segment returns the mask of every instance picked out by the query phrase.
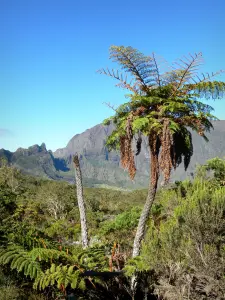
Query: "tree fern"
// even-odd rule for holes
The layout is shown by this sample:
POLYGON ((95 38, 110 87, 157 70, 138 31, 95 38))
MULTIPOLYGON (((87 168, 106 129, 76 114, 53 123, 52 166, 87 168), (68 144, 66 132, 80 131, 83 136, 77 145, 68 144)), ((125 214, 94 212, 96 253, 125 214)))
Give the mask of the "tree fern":
MULTIPOLYGON (((202 53, 197 53, 181 59, 176 62, 172 70, 161 74, 155 56, 146 56, 136 49, 131 47, 117 46, 110 47, 110 58, 119 64, 121 68, 133 78, 134 82, 132 87, 122 84, 123 87, 134 93, 129 96, 131 101, 123 104, 115 111, 115 115, 110 119, 117 127, 108 138, 106 144, 111 148, 120 149, 121 159, 121 166, 128 171, 131 179, 133 180, 136 174, 136 170, 133 147, 133 141, 136 135, 142 133, 148 137, 151 164, 150 167, 150 175, 148 195, 139 222, 134 243, 133 257, 137 256, 140 252, 141 242, 144 237, 146 223, 153 203, 155 198, 160 172, 163 174, 165 185, 169 182, 172 170, 184 161, 185 169, 187 168, 193 153, 193 149, 191 137, 191 132, 187 129, 188 127, 195 131, 207 141, 206 132, 213 128, 212 120, 217 119, 211 113, 213 108, 199 101, 202 97, 211 98, 221 98, 225 93, 225 82, 214 81, 214 77, 223 71, 210 74, 208 73, 199 76, 197 72, 202 62, 202 53)), ((137 149, 136 154, 140 153, 142 139, 140 137, 136 142, 137 149)), ((117 77, 111 73, 111 77, 121 80, 117 77)), ((107 74, 103 68, 100 73, 107 74)))

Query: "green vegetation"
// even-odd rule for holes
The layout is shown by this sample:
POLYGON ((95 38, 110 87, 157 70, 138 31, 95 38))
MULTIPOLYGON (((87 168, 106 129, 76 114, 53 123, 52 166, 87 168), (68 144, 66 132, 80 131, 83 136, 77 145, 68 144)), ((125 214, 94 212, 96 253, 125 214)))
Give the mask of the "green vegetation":
MULTIPOLYGON (((164 300, 181 299, 204 300, 225 299, 225 160, 217 157, 198 167, 192 180, 170 184, 171 171, 183 162, 186 171, 193 153, 192 132, 196 132, 207 141, 206 132, 213 128, 212 121, 216 119, 211 113, 212 107, 199 101, 202 97, 211 98, 221 98, 225 91, 225 83, 211 80, 217 73, 200 77, 196 73, 202 58, 201 52, 179 61, 178 67, 172 71, 161 73, 155 55, 148 57, 131 47, 121 47, 111 46, 109 56, 133 77, 134 83, 129 82, 117 72, 102 69, 101 72, 120 81, 119 85, 131 91, 130 101, 120 106, 106 123, 114 122, 115 127, 106 144, 111 149, 120 149, 122 167, 128 170, 131 179, 135 177, 136 171, 133 149, 133 142, 136 137, 137 156, 140 153, 143 135, 147 136, 150 161, 149 190, 129 191, 104 189, 83 189, 82 179, 78 154, 74 158, 76 187, 64 182, 57 182, 30 177, 7 165, 10 154, 5 152, 0 170, 0 231, 1 237, 0 260, 0 297, 5 300, 10 299, 122 299, 151 299, 164 300), (160 171, 165 179, 162 188, 158 190, 160 171)), ((57 171, 65 168, 65 161, 58 160, 56 164, 43 144, 40 148, 37 144, 26 152, 27 156, 39 153, 38 158, 43 164, 45 174, 49 173, 48 167, 54 165, 57 171), (46 154, 52 158, 46 160, 46 154)), ((27 164, 38 165, 36 155, 27 164)), ((23 166, 28 162, 23 154, 23 166)))
POLYGON ((110 59, 118 63, 121 68, 130 78, 118 71, 103 69, 99 72, 117 80, 120 87, 132 92, 126 97, 131 99, 114 110, 115 114, 104 122, 107 126, 111 121, 116 127, 107 140, 106 145, 111 149, 120 149, 121 164, 124 169, 128 170, 131 180, 135 177, 136 169, 133 146, 134 139, 136 138, 136 155, 140 154, 143 137, 144 134, 147 138, 150 161, 150 173, 148 193, 138 224, 133 246, 133 257, 140 255, 141 246, 145 233, 145 229, 152 206, 154 202, 160 174, 164 177, 164 184, 168 183, 171 177, 171 172, 183 162, 186 171, 193 155, 192 133, 196 132, 207 141, 206 133, 213 128, 212 121, 218 119, 211 114, 213 108, 201 101, 203 98, 212 99, 222 98, 225 92, 225 82, 214 80, 215 76, 222 72, 198 75, 198 70, 202 62, 202 52, 178 60, 174 66, 167 71, 163 71, 153 52, 151 56, 146 56, 138 50, 131 47, 117 46, 110 46, 110 59))
POLYGON ((84 250, 81 245, 79 212, 77 204, 75 187, 67 183, 33 178, 22 174, 14 168, 3 166, 0 170, 0 235, 1 239, 0 260, 0 299, 34 299, 39 300, 52 299, 131 299, 130 277, 136 274, 138 282, 136 295, 137 299, 187 299, 224 299, 225 289, 225 239, 225 189, 224 180, 225 160, 216 158, 198 167, 194 181, 177 182, 159 190, 147 226, 146 238, 140 256, 132 259, 132 247, 135 231, 146 196, 147 190, 128 192, 106 189, 84 189, 90 240, 90 247, 84 250))

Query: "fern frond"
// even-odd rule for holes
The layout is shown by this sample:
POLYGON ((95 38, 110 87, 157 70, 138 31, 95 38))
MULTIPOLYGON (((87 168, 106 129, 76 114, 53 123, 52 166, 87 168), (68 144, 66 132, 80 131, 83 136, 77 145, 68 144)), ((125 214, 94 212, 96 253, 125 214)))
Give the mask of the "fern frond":
POLYGON ((68 274, 71 275, 74 269, 74 266, 70 266, 68 269, 68 274))
POLYGON ((199 83, 211 81, 212 79, 213 78, 221 74, 222 73, 224 73, 224 70, 218 70, 220 71, 209 73, 202 73, 202 77, 201 79, 199 75, 197 75, 193 77, 192 78, 192 79, 196 84, 199 83))
POLYGON ((68 256, 66 252, 53 249, 43 248, 33 248, 29 253, 30 257, 34 260, 37 260, 42 261, 40 260, 47 261, 54 259, 64 258, 68 258, 68 256))
POLYGON ((20 253, 25 253, 24 249, 20 247, 16 246, 11 246, 5 249, 2 249, 0 253, 0 264, 5 265, 3 264, 8 264, 9 262, 15 258, 15 256, 19 254, 20 253))
POLYGON ((150 86, 154 86, 155 82, 152 84, 150 83, 154 81, 154 79, 153 75, 156 71, 154 67, 155 67, 153 60, 153 58, 149 56, 145 56, 140 52, 136 49, 132 47, 116 46, 111 46, 110 49, 110 58, 114 61, 119 63, 125 71, 126 72, 128 72, 134 76, 136 80, 144 89, 148 90, 150 86))
POLYGON ((23 272, 26 276, 30 276, 32 278, 36 277, 41 271, 41 267, 39 263, 33 260, 28 251, 16 246, 12 246, 7 249, 3 249, 5 250, 0 252, 0 264, 4 265, 10 263, 10 267, 11 269, 15 269, 19 272, 23 272))
POLYGON ((18 254, 18 251, 17 250, 13 250, 9 251, 5 250, 5 251, 1 253, 0 262, 1 265, 4 265, 9 263, 14 257, 14 256, 18 254))
POLYGON ((135 85, 132 85, 132 81, 131 79, 129 83, 126 76, 123 77, 123 74, 118 71, 117 70, 115 74, 115 72, 112 68, 111 72, 108 68, 106 69, 103 68, 97 71, 97 72, 113 78, 119 81, 121 83, 119 83, 115 86, 118 86, 122 88, 127 89, 135 93, 137 93, 137 87, 136 89, 135 85))
POLYGON ((86 266, 84 267, 90 270, 102 269, 103 271, 106 266, 108 269, 108 260, 106 257, 106 250, 104 245, 98 245, 87 248, 83 251, 77 256, 77 260, 80 266, 86 266))
POLYGON ((201 81, 201 82, 193 84, 188 84, 187 86, 189 90, 194 91, 197 93, 199 98, 203 98, 203 97, 208 99, 212 98, 214 99, 218 98, 222 98, 225 94, 225 82, 217 81, 201 81))
POLYGON ((181 87, 192 78, 195 74, 196 76, 196 72, 202 61, 202 54, 200 51, 199 53, 195 53, 194 55, 189 54, 190 56, 190 58, 186 58, 185 56, 185 60, 180 59, 180 63, 176 62, 179 68, 178 70, 180 71, 180 75, 177 83, 173 83, 175 84, 175 89, 172 95, 174 96, 179 89, 181 87))
POLYGON ((19 269, 21 265, 22 262, 27 261, 27 256, 23 254, 21 257, 21 254, 17 254, 17 256, 16 254, 12 260, 11 265, 10 264, 11 269, 19 269))
POLYGON ((155 55, 153 52, 153 62, 155 66, 155 78, 157 79, 155 79, 159 87, 160 85, 161 87, 161 80, 159 71, 158 64, 155 57, 155 55))
POLYGON ((38 277, 35 280, 34 284, 34 288, 37 289, 42 290, 49 286, 57 285, 58 288, 60 288, 62 284, 65 288, 70 285, 72 288, 76 288, 82 280, 84 285, 84 279, 80 278, 80 271, 75 268, 74 266, 64 265, 58 265, 56 268, 55 264, 52 264, 51 267, 44 272, 40 273, 38 277))
POLYGON ((46 275, 48 272, 52 273, 56 272, 56 267, 54 263, 52 264, 50 269, 46 271, 46 275))
POLYGON ((22 260, 18 269, 17 268, 18 272, 21 272, 24 268, 27 262, 28 261, 23 259, 23 262, 22 260))

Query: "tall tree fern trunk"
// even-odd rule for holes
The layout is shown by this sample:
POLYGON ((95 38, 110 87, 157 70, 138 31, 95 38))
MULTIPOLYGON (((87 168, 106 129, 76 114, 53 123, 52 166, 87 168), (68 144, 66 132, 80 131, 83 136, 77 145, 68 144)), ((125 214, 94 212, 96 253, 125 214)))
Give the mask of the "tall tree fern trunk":
MULTIPOLYGON (((140 217, 136 233, 133 246, 133 251, 132 256, 133 258, 139 255, 140 255, 142 240, 143 242, 146 226, 152 206, 154 202, 158 183, 159 173, 159 163, 158 158, 160 146, 159 141, 156 136, 151 135, 153 136, 149 136, 150 158, 151 156, 150 165, 150 176, 148 192, 147 198, 143 209, 140 217)), ((138 278, 136 274, 134 274, 131 279, 131 285, 132 299, 135 299, 135 296, 137 288, 137 284, 138 278)))
POLYGON ((75 172, 76 188, 78 204, 80 215, 81 228, 81 232, 82 244, 83 248, 87 248, 88 246, 88 232, 87 225, 86 212, 83 193, 83 188, 81 171, 79 161, 77 153, 73 158, 73 160, 75 168, 75 172))
POLYGON ((150 154, 150 176, 148 192, 147 198, 143 209, 140 217, 133 246, 133 254, 132 256, 133 258, 139 255, 140 255, 141 245, 141 243, 144 237, 145 229, 153 202, 154 202, 158 183, 159 173, 159 161, 158 159, 160 146, 160 142, 157 136, 153 134, 148 137, 149 142, 150 154))
MULTIPOLYGON (((133 258, 139 255, 140 255, 141 245, 144 238, 146 224, 148 220, 152 205, 155 199, 157 184, 153 185, 150 181, 146 202, 142 211, 139 221, 133 246, 133 251, 132 256, 133 258)), ((133 273, 135 274, 131 277, 131 286, 132 300, 136 299, 135 298, 135 295, 137 290, 138 278, 137 274, 133 273)))
POLYGON ((146 201, 140 217, 133 246, 133 252, 132 257, 135 257, 139 255, 140 253, 141 247, 141 243, 144 237, 145 230, 146 224, 148 220, 152 205, 155 199, 156 190, 156 186, 154 186, 151 184, 150 184, 146 201))

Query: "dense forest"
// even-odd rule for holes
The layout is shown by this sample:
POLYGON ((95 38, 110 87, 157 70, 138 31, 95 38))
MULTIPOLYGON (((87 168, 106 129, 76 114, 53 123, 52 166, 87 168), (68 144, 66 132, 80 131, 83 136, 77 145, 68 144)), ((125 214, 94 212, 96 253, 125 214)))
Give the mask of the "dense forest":
POLYGON ((138 280, 137 299, 225 299, 225 281, 224 277, 225 265, 225 160, 216 158, 197 168, 194 179, 168 185, 158 190, 150 218, 149 218, 140 256, 132 258, 132 245, 141 211, 146 198, 147 190, 139 190, 128 192, 106 189, 88 188, 84 189, 84 196, 87 212, 87 218, 90 240, 89 248, 81 249, 80 220, 75 185, 56 181, 39 179, 25 175, 14 168, 3 165, 0 169, 0 236, 1 240, 0 261, 0 299, 34 300, 51 299, 132 299, 130 280, 134 273, 138 280))

